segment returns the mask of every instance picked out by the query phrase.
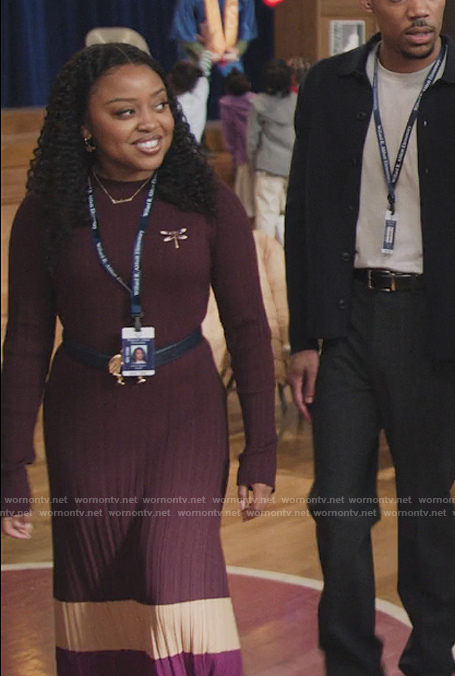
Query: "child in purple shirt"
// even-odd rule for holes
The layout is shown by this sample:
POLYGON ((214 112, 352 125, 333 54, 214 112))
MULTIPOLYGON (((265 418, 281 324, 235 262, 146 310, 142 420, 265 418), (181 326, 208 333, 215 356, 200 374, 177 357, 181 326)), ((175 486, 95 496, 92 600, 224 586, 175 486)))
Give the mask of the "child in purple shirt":
POLYGON ((234 69, 225 77, 225 89, 226 93, 219 101, 220 114, 223 134, 226 147, 231 155, 235 169, 235 180, 234 189, 250 218, 254 216, 253 182, 254 178, 251 165, 248 161, 246 139, 247 122, 251 99, 255 96, 251 91, 251 85, 244 73, 234 69))

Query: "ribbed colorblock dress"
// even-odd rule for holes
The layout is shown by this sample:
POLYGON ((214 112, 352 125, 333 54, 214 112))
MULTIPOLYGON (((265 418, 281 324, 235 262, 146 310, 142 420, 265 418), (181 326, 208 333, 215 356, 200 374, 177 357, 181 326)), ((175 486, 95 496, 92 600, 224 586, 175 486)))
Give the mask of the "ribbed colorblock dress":
MULTIPOLYGON (((225 494, 229 457, 225 393, 206 340, 182 357, 162 367, 142 385, 132 378, 122 387, 109 372, 83 365, 59 346, 50 365, 56 316, 71 339, 111 355, 119 351, 121 327, 130 325, 128 293, 103 269, 96 254, 89 227, 77 228, 52 275, 47 268, 44 245, 44 220, 38 199, 29 194, 18 211, 11 234, 9 320, 4 349, 3 410, 4 508, 27 506, 26 464, 33 461, 33 430, 40 402, 44 399, 44 431, 53 510, 54 581, 58 676, 240 676, 241 670, 239 642, 228 590, 225 565, 220 544, 220 499, 225 494)), ((245 426, 246 448, 240 458, 239 483, 275 483, 274 375, 269 330, 263 307, 250 225, 236 197, 227 187, 217 182, 218 219, 212 221, 200 215, 186 213, 156 198, 145 235, 142 268, 143 326, 155 326, 157 349, 180 340, 199 327, 205 315, 210 285, 214 287, 232 358, 245 426)), ((95 185, 95 197, 102 242, 114 269, 130 281, 133 244, 147 189, 142 190, 132 202, 114 205, 95 185)), ((131 196, 138 184, 104 182, 115 198, 131 196)))

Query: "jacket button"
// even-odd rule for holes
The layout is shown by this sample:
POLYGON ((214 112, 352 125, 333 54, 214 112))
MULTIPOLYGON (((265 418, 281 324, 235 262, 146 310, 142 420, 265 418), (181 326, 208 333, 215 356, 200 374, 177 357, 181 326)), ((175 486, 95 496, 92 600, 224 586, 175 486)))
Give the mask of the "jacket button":
POLYGON ((357 114, 357 118, 360 122, 361 121, 365 120, 368 116, 368 114, 364 111, 359 111, 357 114))
POLYGON ((350 159, 351 166, 356 167, 360 164, 359 163, 357 159, 358 158, 351 158, 351 161, 350 159))
POLYGON ((345 212, 348 214, 350 214, 354 211, 354 207, 351 205, 347 205, 345 208, 345 212))
POLYGON ((344 298, 340 298, 338 301, 338 305, 339 309, 345 309, 347 305, 346 300, 344 298))
POLYGON ((341 257, 342 261, 347 262, 349 261, 351 257, 349 253, 350 252, 342 252, 341 257))

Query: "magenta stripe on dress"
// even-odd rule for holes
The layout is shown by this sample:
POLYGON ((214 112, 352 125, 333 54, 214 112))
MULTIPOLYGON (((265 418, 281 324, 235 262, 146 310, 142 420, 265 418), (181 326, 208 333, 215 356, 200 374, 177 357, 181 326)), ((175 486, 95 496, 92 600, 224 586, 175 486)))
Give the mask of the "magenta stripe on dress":
POLYGON ((57 664, 57 672, 59 676, 133 676, 207 676, 242 676, 242 671, 240 651, 230 651, 221 653, 200 655, 182 654, 158 660, 153 660, 145 653, 134 651, 107 651, 79 653, 57 648, 56 654, 57 664))

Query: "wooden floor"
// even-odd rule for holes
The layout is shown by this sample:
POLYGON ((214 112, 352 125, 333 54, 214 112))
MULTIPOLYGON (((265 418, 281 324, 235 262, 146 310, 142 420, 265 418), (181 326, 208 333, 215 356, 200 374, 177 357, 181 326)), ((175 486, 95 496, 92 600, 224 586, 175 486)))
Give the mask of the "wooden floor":
MULTIPOLYGON (((320 594, 319 586, 304 578, 263 573, 250 569, 228 567, 230 590, 241 641, 244 676, 324 676, 324 659, 317 645, 317 610, 320 594)), ((2 636, 1 673, 5 676, 54 676, 53 655, 54 648, 52 618, 52 570, 48 565, 28 569, 2 570, 2 604, 5 609, 2 636)), ((381 603, 377 609, 376 618, 377 633, 384 642, 384 664, 387 676, 401 676, 397 665, 400 653, 409 635, 409 627, 390 610, 391 606, 381 603)), ((114 676, 110 673, 103 672, 107 676, 114 676)), ((146 676, 141 673, 132 676, 146 676)))
MULTIPOLYGON (((243 446, 242 424, 237 396, 234 391, 228 397, 231 437, 231 479, 227 497, 234 501, 226 503, 222 524, 222 538, 227 564, 231 566, 297 576, 315 581, 322 580, 316 549, 314 523, 308 514, 305 502, 313 477, 310 427, 299 419, 291 402, 284 417, 277 405, 277 423, 280 435, 277 488, 268 512, 258 519, 244 524, 236 514, 235 493, 236 458, 243 446)), ((2 219, 1 230, 2 252, 1 310, 2 338, 5 324, 7 276, 6 269, 6 252, 11 222, 22 194, 26 166, 42 115, 42 111, 29 111, 29 114, 2 113, 2 169, 2 219)), ((384 516, 374 529, 373 539, 378 598, 400 606, 395 586, 397 581, 396 522, 395 516, 384 516)), ((2 564, 52 562, 49 516, 39 514, 41 506, 36 506, 34 519, 35 529, 31 541, 17 541, 2 537, 2 564)), ((43 499, 43 512, 48 491, 41 425, 38 421, 36 432, 37 461, 29 472, 34 495, 43 499)), ((285 652, 274 656, 275 664, 282 664, 282 668, 258 671, 253 668, 251 659, 246 676, 260 673, 265 676, 315 676, 317 671, 302 671, 302 664, 293 668, 289 661, 289 649, 272 642, 272 649, 285 652)), ((386 444, 382 442, 380 453, 380 469, 378 479, 378 496, 391 499, 390 510, 394 509, 394 474, 386 444)), ((270 643, 270 632, 282 634, 282 616, 273 614, 274 598, 265 597, 264 613, 269 606, 272 625, 265 633, 257 632, 256 650, 265 649, 270 643)), ((5 676, 50 676, 50 672, 44 671, 30 663, 27 668, 24 664, 15 671, 5 671, 5 676)), ((228 161, 224 155, 221 164, 221 173, 227 167, 226 177, 231 175, 228 161)), ((15 589, 16 595, 28 595, 30 590, 25 586, 15 589)), ((44 623, 37 628, 46 633, 48 625, 44 623)), ((244 604, 249 604, 251 599, 245 597, 244 604)), ((27 642, 27 636, 22 636, 22 642, 27 642)), ((8 617, 8 606, 3 610, 8 617)))

